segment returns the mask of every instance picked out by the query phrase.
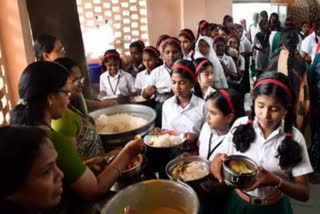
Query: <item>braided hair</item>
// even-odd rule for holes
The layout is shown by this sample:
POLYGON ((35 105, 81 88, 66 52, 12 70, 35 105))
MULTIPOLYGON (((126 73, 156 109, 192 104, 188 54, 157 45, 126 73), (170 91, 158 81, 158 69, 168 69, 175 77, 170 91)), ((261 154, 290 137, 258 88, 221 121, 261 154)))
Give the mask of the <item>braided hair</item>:
MULTIPOLYGON (((260 95, 264 95, 271 96, 277 99, 286 110, 288 111, 284 119, 284 128, 285 138, 277 149, 277 154, 276 156, 279 160, 279 164, 282 169, 287 169, 295 166, 302 161, 302 150, 300 146, 293 138, 292 132, 293 122, 293 105, 294 95, 290 89, 288 77, 282 73, 266 72, 259 77, 254 86, 253 93, 253 99, 255 99, 260 95)), ((255 114, 253 105, 251 111, 248 117, 248 122, 235 128, 234 132, 233 141, 235 145, 236 150, 242 152, 246 152, 250 147, 251 143, 255 140, 256 136, 253 126, 253 122, 255 114)))

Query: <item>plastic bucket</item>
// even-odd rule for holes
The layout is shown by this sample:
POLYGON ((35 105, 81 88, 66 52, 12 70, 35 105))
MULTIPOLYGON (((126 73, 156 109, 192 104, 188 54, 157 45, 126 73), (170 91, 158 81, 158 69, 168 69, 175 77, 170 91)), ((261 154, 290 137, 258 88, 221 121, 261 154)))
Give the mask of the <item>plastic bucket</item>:
POLYGON ((99 83, 100 79, 101 71, 101 65, 96 63, 92 64, 90 64, 88 65, 89 77, 91 83, 99 83))

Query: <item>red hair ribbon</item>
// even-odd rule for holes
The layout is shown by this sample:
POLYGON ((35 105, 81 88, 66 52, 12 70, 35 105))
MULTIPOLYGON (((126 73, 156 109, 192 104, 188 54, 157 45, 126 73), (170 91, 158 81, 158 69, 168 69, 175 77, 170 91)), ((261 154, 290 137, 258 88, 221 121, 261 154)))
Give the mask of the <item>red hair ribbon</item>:
POLYGON ((199 29, 201 32, 205 26, 206 25, 209 23, 206 21, 204 21, 200 24, 199 29))
POLYGON ((144 48, 143 51, 149 50, 153 52, 156 56, 157 57, 159 58, 159 54, 157 50, 153 47, 152 46, 148 46, 144 48))
POLYGON ((248 124, 252 124, 253 122, 253 120, 252 119, 248 119, 247 122, 248 124))
POLYGON ((208 60, 206 59, 204 60, 197 65, 196 68, 196 74, 199 74, 199 71, 204 64, 208 62, 208 60))
POLYGON ((181 31, 181 33, 179 34, 186 35, 187 36, 189 40, 194 40, 194 36, 189 33, 190 32, 185 31, 181 31))
POLYGON ((113 56, 119 59, 120 58, 119 54, 115 53, 106 53, 108 54, 104 55, 103 60, 107 59, 108 58, 113 56))
POLYGON ((164 39, 162 47, 164 48, 168 42, 173 42, 177 44, 180 49, 181 47, 180 41, 176 40, 178 39, 173 38, 169 38, 165 40, 164 39))
POLYGON ((269 78, 268 79, 264 79, 260 80, 255 84, 254 89, 254 90, 259 86, 265 84, 271 83, 278 86, 282 88, 288 96, 291 102, 292 102, 292 95, 287 85, 286 85, 278 80, 269 78))
POLYGON ((288 137, 293 137, 293 133, 285 133, 285 136, 288 137))
POLYGON ((172 70, 176 68, 179 68, 189 73, 192 77, 195 83, 196 79, 195 75, 194 73, 191 69, 184 65, 180 64, 174 64, 172 68, 170 69, 172 70))
POLYGON ((225 89, 220 89, 219 91, 222 96, 224 97, 227 102, 228 105, 231 110, 231 112, 235 114, 235 109, 230 97, 228 93, 225 89))

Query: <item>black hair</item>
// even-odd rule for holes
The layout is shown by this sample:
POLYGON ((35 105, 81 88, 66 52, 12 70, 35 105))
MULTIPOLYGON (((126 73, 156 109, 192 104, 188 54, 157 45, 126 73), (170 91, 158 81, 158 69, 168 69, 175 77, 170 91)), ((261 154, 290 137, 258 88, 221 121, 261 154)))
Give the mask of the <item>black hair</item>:
POLYGON ((20 126, 4 126, 0 128, 0 166, 3 171, 0 177, 0 200, 5 200, 9 196, 19 191, 24 185, 28 176, 29 176, 32 169, 33 165, 39 154, 41 146, 44 142, 44 140, 47 136, 46 131, 36 127, 20 126))
POLYGON ((181 42, 177 39, 179 38, 174 37, 170 37, 165 40, 164 41, 162 49, 163 47, 163 52, 164 50, 167 46, 172 45, 176 47, 180 52, 182 55, 182 51, 180 43, 181 42))
POLYGON ((209 26, 209 30, 212 31, 218 28, 219 25, 218 25, 214 23, 210 23, 209 26))
POLYGON ((117 51, 116 49, 111 49, 107 50, 104 54, 102 62, 102 66, 101 64, 103 70, 105 71, 106 70, 106 66, 103 64, 107 63, 110 59, 112 59, 118 62, 119 64, 119 68, 123 67, 122 66, 122 62, 120 56, 120 55, 117 51))
POLYGON ((226 40, 221 36, 216 36, 214 39, 213 45, 214 44, 215 44, 219 42, 224 42, 222 43, 226 44, 226 40))
POLYGON ((230 29, 226 26, 223 25, 219 27, 220 28, 218 29, 223 31, 228 35, 231 33, 230 29))
POLYGON ((272 31, 280 31, 281 27, 281 24, 279 20, 273 20, 275 21, 270 21, 269 23, 271 32, 272 31))
POLYGON ((145 47, 145 45, 143 41, 139 40, 132 42, 129 47, 130 49, 133 48, 137 48, 140 53, 142 53, 142 52, 145 47))
POLYGON ((261 19, 266 19, 268 22, 268 15, 267 11, 264 10, 259 13, 259 17, 261 17, 261 19))
POLYGON ((159 36, 156 43, 156 48, 158 49, 162 42, 167 39, 171 37, 170 36, 166 34, 163 34, 159 36))
MULTIPOLYGON (((265 83, 253 88, 253 105, 255 100, 257 96, 262 95, 272 96, 278 100, 284 108, 288 111, 285 117, 284 128, 285 138, 277 149, 278 154, 276 156, 279 160, 279 164, 282 169, 287 169, 296 165, 301 162, 302 158, 302 152, 301 148, 297 142, 293 139, 292 134, 293 120, 294 116, 293 107, 294 93, 291 92, 291 98, 283 88, 276 84, 270 83, 265 83)), ((233 141, 235 145, 236 150, 241 152, 245 152, 249 149, 250 145, 255 139, 256 137, 252 122, 254 119, 255 114, 254 111, 254 106, 252 106, 252 110, 248 117, 248 123, 235 127, 233 135, 233 141)), ((260 81, 266 79, 274 79, 278 81, 287 86, 290 91, 290 86, 289 82, 288 77, 283 74, 279 72, 264 72, 259 78, 256 82, 255 85, 260 81)))
POLYGON ((151 46, 148 46, 143 49, 143 54, 147 54, 157 59, 157 62, 156 67, 157 67, 163 64, 163 62, 160 58, 160 53, 155 47, 151 46))
MULTIPOLYGON (((196 76, 200 75, 208 66, 212 66, 210 67, 214 68, 212 63, 206 58, 202 57, 195 59, 193 62, 195 68, 195 72, 196 76), (198 67, 203 61, 207 61, 201 65, 202 66, 198 68, 198 67)), ((197 96, 201 98, 203 98, 201 87, 198 81, 197 81, 194 86, 194 94, 197 96)))
POLYGON ((235 111, 234 113, 234 117, 230 125, 232 125, 234 121, 245 114, 243 101, 240 95, 236 90, 230 88, 228 89, 220 89, 216 91, 207 97, 206 101, 210 100, 214 102, 216 107, 226 116, 233 112, 231 107, 228 102, 226 98, 222 95, 221 90, 224 90, 228 95, 235 111))
POLYGON ((199 37, 201 32, 202 31, 208 28, 209 27, 209 23, 205 20, 201 20, 198 24, 197 36, 197 40, 196 38, 197 41, 199 37))
POLYGON ((58 39, 54 36, 47 34, 41 34, 35 39, 33 47, 34 48, 35 56, 38 62, 39 61, 44 61, 43 54, 46 53, 50 53, 54 49, 54 45, 57 40, 58 39))
POLYGON ((267 25, 268 25, 269 22, 267 22, 269 21, 265 19, 261 19, 259 22, 259 27, 260 31, 262 31, 264 26, 267 25))
POLYGON ((182 75, 182 76, 190 81, 194 84, 195 82, 195 68, 193 64, 190 60, 180 59, 173 64, 171 75, 175 73, 182 75), (175 66, 180 65, 181 65, 186 67, 188 70, 181 68, 175 66))
POLYGON ((231 38, 235 38, 238 44, 237 52, 238 50, 239 52, 240 45, 240 41, 238 37, 236 36, 238 35, 232 34, 229 36, 228 37, 228 42, 231 38))
POLYGON ((223 19, 223 21, 222 25, 226 25, 226 22, 231 21, 233 22, 233 17, 229 15, 225 15, 223 19))
POLYGON ((289 53, 288 60, 287 59, 288 76, 290 85, 296 98, 299 96, 298 94, 300 90, 301 78, 305 73, 306 71, 303 60, 298 53, 297 54, 296 48, 299 42, 299 37, 298 32, 296 28, 286 28, 282 31, 281 36, 281 43, 288 49, 289 53), (296 77, 298 73, 299 77, 296 77), (294 72, 295 70, 296 74, 294 72))
POLYGON ((179 38, 180 36, 184 37, 193 42, 195 42, 195 38, 196 39, 193 32, 191 31, 193 30, 188 29, 185 29, 181 30, 178 36, 179 38))
POLYGON ((271 21, 272 17, 276 17, 276 20, 279 20, 279 16, 278 13, 273 12, 272 14, 271 12, 269 19, 269 24, 271 21))
POLYGON ((75 61, 71 59, 66 57, 61 57, 63 58, 58 58, 53 61, 59 64, 65 68, 66 68, 66 70, 70 76, 71 71, 72 73, 72 68, 77 66, 78 68, 79 66, 75 61))
POLYGON ((22 102, 13 108, 10 113, 10 124, 38 125, 42 120, 44 116, 44 110, 46 103, 47 96, 52 93, 58 92, 66 83, 68 77, 68 73, 64 67, 56 63, 52 62, 40 61, 41 62, 36 62, 29 65, 24 69, 20 78, 18 88, 19 96, 22 102))

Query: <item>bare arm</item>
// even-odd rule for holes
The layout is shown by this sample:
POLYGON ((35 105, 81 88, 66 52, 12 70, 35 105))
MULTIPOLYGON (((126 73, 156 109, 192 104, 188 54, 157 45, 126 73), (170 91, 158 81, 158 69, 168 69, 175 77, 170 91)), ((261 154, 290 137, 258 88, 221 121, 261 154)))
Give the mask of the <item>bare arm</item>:
POLYGON ((142 151, 142 144, 141 140, 135 140, 129 142, 121 151, 117 156, 114 161, 103 170, 99 175, 95 176, 93 172, 87 167, 83 175, 76 181, 70 185, 71 189, 79 196, 84 199, 92 200, 108 191, 115 182, 120 176, 122 171, 124 170, 131 160, 135 156, 142 151))
POLYGON ((304 175, 295 177, 294 176, 292 180, 283 180, 278 177, 278 176, 267 170, 261 167, 259 167, 259 175, 254 184, 247 190, 253 190, 259 187, 268 186, 278 186, 280 191, 293 198, 300 201, 307 201, 309 198, 309 190, 308 179, 307 175, 304 175))

